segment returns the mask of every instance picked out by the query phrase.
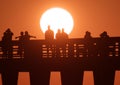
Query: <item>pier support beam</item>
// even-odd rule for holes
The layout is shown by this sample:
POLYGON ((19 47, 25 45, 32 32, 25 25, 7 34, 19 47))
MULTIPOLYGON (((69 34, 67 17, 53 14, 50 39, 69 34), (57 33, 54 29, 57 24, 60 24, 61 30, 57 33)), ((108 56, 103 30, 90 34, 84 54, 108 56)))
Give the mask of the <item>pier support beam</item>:
POLYGON ((112 58, 111 61, 109 57, 108 59, 103 59, 101 60, 97 63, 93 72, 94 76, 94 85, 114 85, 115 73, 115 68, 113 67, 112 58))
POLYGON ((10 70, 3 72, 2 73, 2 85, 17 85, 18 79, 18 72, 14 70, 10 69, 12 70, 10 70))
POLYGON ((61 75, 62 85, 82 85, 83 83, 83 72, 84 74, 83 70, 71 69, 73 70, 69 69, 67 70, 65 70, 61 72, 61 75))
POLYGON ((34 70, 30 71, 30 84, 33 85, 49 85, 50 81, 50 72, 46 70, 40 69, 42 70, 35 69, 37 70, 34 70))

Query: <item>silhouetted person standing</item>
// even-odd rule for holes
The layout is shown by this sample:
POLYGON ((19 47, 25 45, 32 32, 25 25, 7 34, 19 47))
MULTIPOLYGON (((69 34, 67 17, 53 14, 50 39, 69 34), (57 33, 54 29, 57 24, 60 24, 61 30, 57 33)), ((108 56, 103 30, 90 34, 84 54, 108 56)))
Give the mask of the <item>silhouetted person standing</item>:
POLYGON ((50 28, 50 26, 48 26, 48 30, 46 30, 45 35, 46 44, 47 50, 47 54, 49 54, 49 50, 52 50, 52 55, 54 51, 53 44, 54 37, 54 33, 50 28))
POLYGON ((86 31, 84 38, 87 39, 91 39, 92 37, 90 32, 88 31, 86 31))
POLYGON ((50 28, 50 26, 48 26, 48 30, 46 30, 45 35, 45 40, 49 41, 54 40, 54 33, 50 28))
POLYGON ((100 37, 103 38, 109 38, 109 36, 105 30, 104 32, 100 34, 100 37))
POLYGON ((61 42, 62 46, 63 56, 66 56, 66 44, 68 39, 68 35, 64 30, 64 28, 62 28, 61 39, 62 44, 61 42))
POLYGON ((21 58, 22 56, 23 49, 24 41, 24 32, 20 32, 20 36, 14 38, 18 39, 16 38, 20 39, 19 40, 18 53, 16 54, 20 55, 21 58))
POLYGON ((66 42, 68 39, 68 34, 64 32, 64 29, 62 29, 62 33, 60 29, 58 29, 58 32, 56 34, 57 46, 57 50, 60 55, 60 52, 62 52, 63 56, 65 56, 66 48, 66 42))
POLYGON ((57 56, 60 56, 60 52, 61 42, 61 30, 59 28, 58 30, 55 37, 56 39, 56 50, 57 56))
POLYGON ((56 34, 56 40, 59 41, 61 40, 61 30, 59 28, 56 34))
POLYGON ((9 28, 4 32, 3 38, 2 36, 2 45, 3 57, 6 57, 10 59, 12 58, 13 54, 12 40, 12 38, 13 34, 9 28))
POLYGON ((30 40, 30 38, 37 38, 35 36, 31 36, 28 32, 29 31, 25 31, 25 36, 24 34, 23 40, 26 41, 30 40))
POLYGON ((61 35, 63 40, 67 40, 68 39, 68 35, 64 30, 64 28, 62 28, 62 35, 61 35))
POLYGON ((108 45, 109 40, 108 42, 109 38, 109 36, 105 30, 104 32, 100 34, 101 39, 99 47, 101 57, 102 56, 108 56, 109 55, 108 50, 109 50, 108 45))
POLYGON ((4 57, 2 58, 7 57, 7 47, 6 38, 7 40, 6 36, 6 32, 4 32, 2 39, 2 53, 3 51, 2 57, 4 57))
POLYGON ((85 42, 84 40, 85 45, 84 43, 85 47, 85 54, 87 51, 88 55, 87 53, 88 56, 93 56, 95 53, 95 47, 93 42, 92 41, 92 37, 90 32, 88 31, 86 31, 84 38, 85 42))

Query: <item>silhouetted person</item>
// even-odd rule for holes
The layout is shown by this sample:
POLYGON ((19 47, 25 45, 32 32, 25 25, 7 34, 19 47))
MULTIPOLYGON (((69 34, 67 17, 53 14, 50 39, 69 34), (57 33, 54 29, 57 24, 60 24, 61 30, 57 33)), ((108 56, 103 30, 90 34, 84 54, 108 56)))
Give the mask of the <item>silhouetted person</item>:
POLYGON ((45 40, 52 41, 50 40, 54 40, 54 34, 53 30, 50 29, 50 26, 48 26, 48 30, 46 30, 45 35, 45 40))
POLYGON ((25 36, 24 34, 23 40, 26 41, 30 40, 30 38, 37 38, 35 36, 31 36, 28 32, 29 31, 25 31, 25 36))
POLYGON ((88 31, 86 31, 84 38, 87 39, 91 39, 92 37, 90 32, 88 31))
POLYGON ((56 34, 56 40, 60 41, 61 43, 63 40, 67 40, 68 38, 68 34, 64 32, 64 29, 62 29, 62 33, 60 29, 59 28, 56 34))
POLYGON ((4 32, 4 34, 2 38, 2 45, 3 57, 12 58, 13 54, 12 40, 12 38, 13 34, 9 28, 4 32))
POLYGON ((61 30, 59 28, 56 34, 56 40, 59 41, 61 40, 61 30))
POLYGON ((7 38, 6 37, 6 32, 4 32, 2 39, 2 53, 3 51, 2 57, 7 57, 7 43, 5 43, 7 38))
POLYGON ((109 40, 108 42, 109 38, 109 36, 105 30, 104 32, 100 34, 101 40, 99 45, 100 55, 103 56, 108 56, 109 55, 108 50, 109 50, 108 45, 109 40))
MULTIPOLYGON (((86 31, 84 38, 85 42, 84 40, 85 45, 84 43, 85 47, 85 52, 82 52, 86 54, 87 51, 89 57, 90 56, 94 56, 95 54, 95 47, 93 42, 92 39, 91 33, 88 31, 86 31)), ((86 56, 86 55, 85 54, 85 56, 86 56)))
POLYGON ((105 30, 104 32, 100 34, 100 37, 103 38, 109 38, 109 36, 105 30))
POLYGON ((62 38, 63 40, 67 40, 68 39, 68 35, 64 30, 64 28, 62 28, 62 38))
POLYGON ((64 33, 64 28, 62 28, 61 39, 62 44, 61 42, 62 46, 63 55, 66 56, 66 44, 68 39, 68 35, 65 31, 64 33))
POLYGON ((68 39, 68 34, 64 32, 64 29, 62 29, 62 33, 60 29, 59 28, 57 33, 56 33, 57 47, 58 53, 62 52, 63 56, 65 56, 66 48, 66 43, 68 39))
POLYGON ((54 33, 50 28, 50 26, 48 26, 48 28, 45 33, 45 37, 47 50, 47 54, 49 54, 49 50, 51 50, 53 55, 54 53, 53 41, 54 39, 54 33))
POLYGON ((14 38, 18 39, 17 38, 19 39, 18 52, 17 54, 21 56, 19 57, 22 57, 23 48, 24 42, 24 32, 20 32, 20 36, 14 38))
POLYGON ((61 30, 59 28, 58 30, 55 37, 56 39, 56 52, 57 56, 60 56, 60 52, 61 42, 61 30))

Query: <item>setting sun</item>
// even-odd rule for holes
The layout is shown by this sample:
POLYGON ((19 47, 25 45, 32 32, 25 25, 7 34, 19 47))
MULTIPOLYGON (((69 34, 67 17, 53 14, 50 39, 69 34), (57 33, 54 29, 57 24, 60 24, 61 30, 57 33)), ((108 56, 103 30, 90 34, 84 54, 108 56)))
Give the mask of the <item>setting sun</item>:
POLYGON ((74 23, 72 15, 67 11, 65 9, 59 8, 51 8, 49 9, 45 12, 43 14, 40 19, 40 26, 43 32, 44 32, 48 29, 47 28, 49 24, 51 28, 54 32, 56 34, 58 29, 60 29, 64 28, 64 31, 68 34, 72 31, 74 23))

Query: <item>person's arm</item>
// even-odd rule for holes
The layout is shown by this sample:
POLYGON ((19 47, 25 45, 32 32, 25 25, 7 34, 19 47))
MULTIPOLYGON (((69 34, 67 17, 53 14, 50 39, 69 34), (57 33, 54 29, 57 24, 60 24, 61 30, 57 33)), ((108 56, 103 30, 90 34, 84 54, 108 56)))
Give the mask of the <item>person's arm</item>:
POLYGON ((29 36, 32 38, 36 38, 36 36, 29 36))
POLYGON ((19 36, 17 37, 15 37, 15 39, 19 38, 19 36))

